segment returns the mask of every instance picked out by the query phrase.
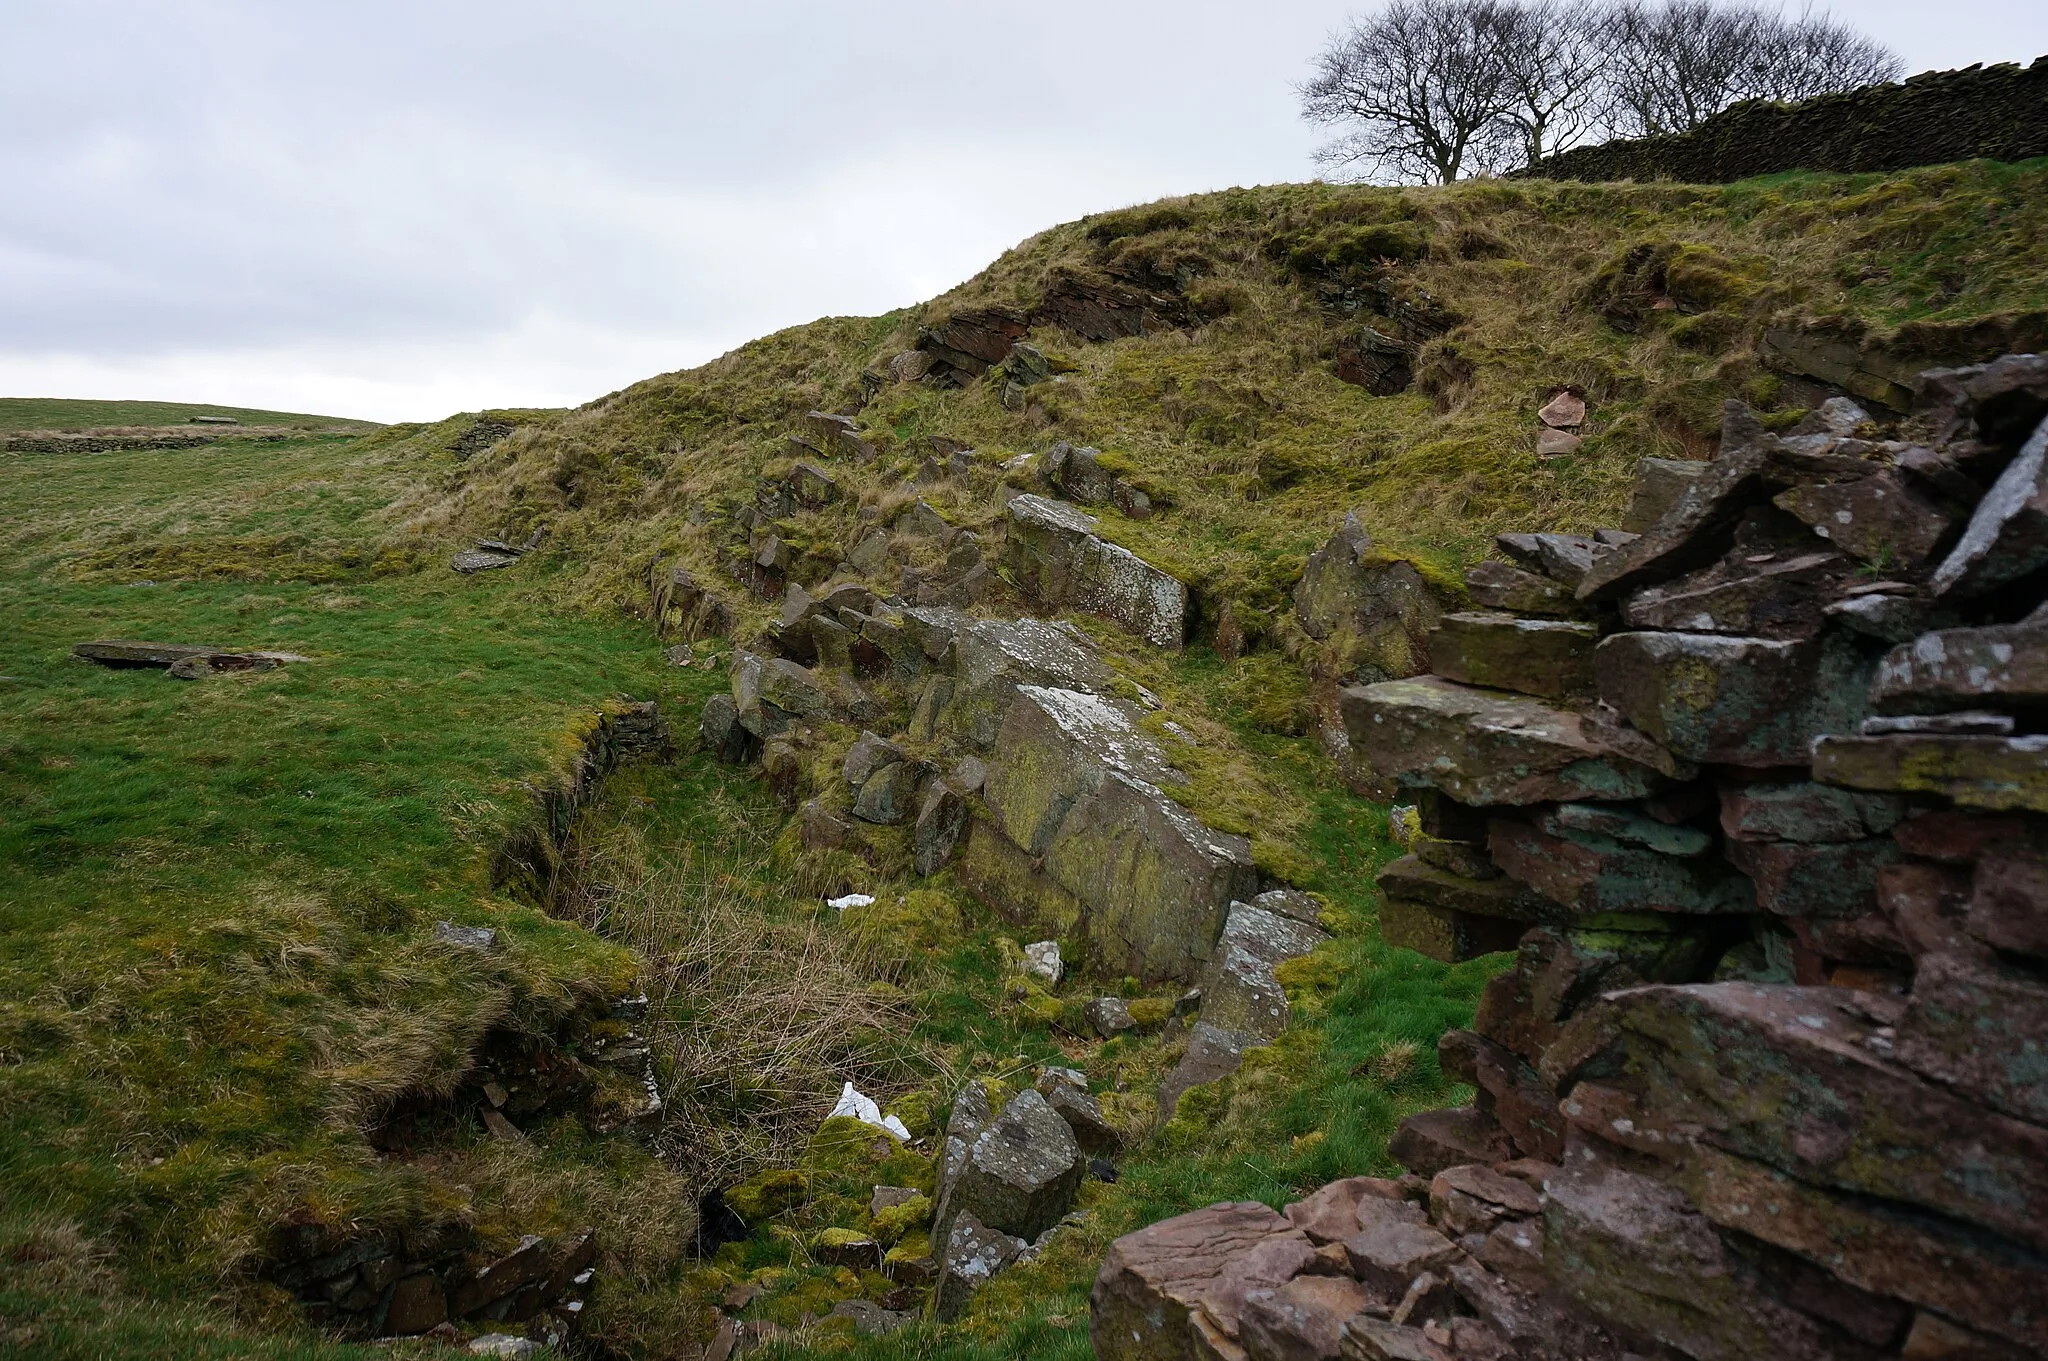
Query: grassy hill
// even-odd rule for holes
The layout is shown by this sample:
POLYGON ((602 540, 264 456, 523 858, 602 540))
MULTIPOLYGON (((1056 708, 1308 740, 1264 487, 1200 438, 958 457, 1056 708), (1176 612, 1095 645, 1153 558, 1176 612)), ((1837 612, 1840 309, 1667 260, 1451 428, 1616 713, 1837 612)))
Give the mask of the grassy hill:
POLYGON ((196 417, 226 417, 244 426, 279 427, 309 431, 366 433, 379 427, 375 422, 246 408, 185 403, 0 397, 0 432, 40 431, 57 432, 132 427, 185 426, 196 417))
POLYGON ((460 1225, 493 1251, 526 1234, 595 1226, 603 1249, 584 1335, 614 1355, 690 1356, 735 1281, 766 1285, 761 1314, 789 1326, 877 1283, 812 1259, 805 1244, 883 1173, 809 1138, 847 1077, 928 1129, 959 1082, 1061 1061, 1115 1092, 1146 1092, 1174 1055, 1158 1037, 1090 1043, 1005 991, 1006 927, 951 880, 805 854, 757 779, 688 749, 695 714, 724 672, 667 663, 646 617, 648 566, 677 559, 729 599, 747 641, 776 609, 732 578, 740 511, 785 471, 808 410, 848 412, 876 457, 832 461, 846 495, 776 526, 819 580, 860 528, 923 496, 956 525, 992 526, 1000 501, 960 480, 916 480, 935 448, 969 448, 984 469, 1063 440, 1092 445, 1153 503, 1149 519, 1103 509, 1103 533, 1186 579, 1201 608, 1199 644, 1167 657, 1094 630, 1121 670, 1200 737, 1191 801, 1284 845, 1289 876, 1330 903, 1340 938, 1289 977, 1295 1026, 1086 1191, 1087 1222, 986 1290, 962 1324, 869 1342, 813 1329, 805 1345, 886 1357, 1086 1356, 1086 1287, 1109 1239, 1150 1219, 1225 1197, 1279 1200, 1338 1175, 1388 1168, 1383 1143, 1399 1114, 1452 1097, 1434 1062, 1435 1036, 1468 1017, 1487 962, 1447 969, 1379 942, 1371 873, 1388 854, 1384 811, 1347 793, 1301 721, 1304 649, 1288 600, 1306 555, 1356 506, 1380 543, 1448 583, 1498 529, 1612 523, 1638 457, 1709 455, 1724 397, 1741 395, 1789 425, 1820 392, 1758 359, 1765 331, 1819 325, 1934 353, 2021 332, 2048 306, 2048 163, 1938 167, 1890 177, 1789 176, 1724 187, 1478 183, 1421 191, 1290 185, 1172 200, 1049 229, 940 300, 880 318, 827 318, 566 412, 490 412, 352 433, 320 418, 161 404, 0 402, 0 429, 178 423, 198 412, 303 429, 289 441, 192 450, 0 454, 0 615, 11 622, 0 718, 0 1347, 53 1356, 388 1355, 320 1341, 265 1273, 273 1227, 296 1216, 359 1229, 460 1225), (543 1034, 579 1008, 644 986, 670 1114, 647 1145, 554 1118, 508 1144, 466 1115, 401 1153, 372 1142, 395 1098, 451 1091, 486 1033, 543 1034), (501 873, 504 848, 532 838, 599 710, 622 696, 658 700, 685 744, 675 763, 624 768, 575 822, 550 893, 501 873), (196 683, 73 660, 71 643, 111 635, 285 650, 310 660, 196 683), (1046 359, 945 387, 906 379, 920 335, 976 313, 1013 322, 1046 359), (802 1166, 812 1200, 703 1260, 690 1252, 700 1196, 762 1171, 802 1166), (1588 439, 1569 457, 1538 458, 1536 409, 1562 386, 1589 400, 1588 439), (543 529, 543 546, 508 569, 459 578, 446 560, 480 534, 520 540, 543 529), (1374 331, 1399 343, 1413 382, 1387 396, 1346 381, 1374 331), (1093 324, 1050 320, 1048 298, 1119 300, 1148 314, 1140 335, 1093 324), (435 945, 438 922, 493 926, 503 948, 477 957, 435 945), (857 885, 878 907, 842 920, 820 899, 857 885))

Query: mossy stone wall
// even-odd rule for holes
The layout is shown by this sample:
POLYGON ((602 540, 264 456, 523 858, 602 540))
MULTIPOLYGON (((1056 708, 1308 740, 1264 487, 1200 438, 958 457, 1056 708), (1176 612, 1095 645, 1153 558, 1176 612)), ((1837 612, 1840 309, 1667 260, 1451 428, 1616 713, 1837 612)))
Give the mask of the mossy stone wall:
POLYGON ((2023 68, 2011 63, 1915 76, 1902 83, 1878 85, 1789 105, 1760 100, 1734 105, 1687 133, 1611 142, 1551 156, 1518 173, 1518 177, 1599 182, 1669 180, 1691 183, 1723 183, 1794 170, 1843 173, 1877 172, 1979 158, 2013 162, 2048 156, 2048 55, 2023 68))

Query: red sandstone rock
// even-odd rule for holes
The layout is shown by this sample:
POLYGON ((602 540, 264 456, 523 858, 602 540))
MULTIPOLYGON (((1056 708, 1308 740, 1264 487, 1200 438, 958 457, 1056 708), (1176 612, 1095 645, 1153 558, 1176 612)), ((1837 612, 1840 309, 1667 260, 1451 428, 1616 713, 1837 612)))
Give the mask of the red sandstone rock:
POLYGON ((1493 1118, 1469 1106, 1421 1113, 1403 1119, 1387 1149, 1391 1157, 1419 1176, 1431 1176, 1447 1167, 1472 1162, 1492 1163, 1507 1159, 1513 1152, 1508 1139, 1493 1118))
POLYGON ((1988 850, 1977 866, 1965 923, 1969 933, 1994 948, 2039 957, 2048 956, 2048 853, 2024 847, 2002 846, 1988 850))
POLYGON ((1312 1252, 1307 1237, 1280 1215, 1255 1201, 1219 1204, 1149 1226, 1113 1242, 1091 1294, 1091 1343, 1101 1361, 1192 1361, 1212 1355, 1206 1337, 1220 1330, 1200 1314, 1211 1297, 1230 1290, 1241 1303, 1245 1290, 1278 1286, 1293 1274, 1259 1282, 1248 1279, 1240 1263, 1269 1243, 1285 1258, 1291 1244, 1303 1260, 1312 1252))
MULTIPOLYGON (((1359 1231, 1359 1201, 1368 1196, 1406 1206, 1398 1181, 1374 1177, 1352 1177, 1329 1183, 1284 1210, 1287 1219, 1317 1244, 1340 1242, 1359 1231)), ((1416 1219, 1421 1217, 1420 1209, 1410 1206, 1416 1219)))
POLYGON ((1387 1304, 1349 1277, 1303 1276, 1277 1288, 1252 1292, 1247 1296, 1240 1317, 1240 1340, 1251 1361, 1333 1361, 1339 1354, 1341 1330, 1345 1322, 1367 1311, 1384 1312, 1387 1304))
POLYGON ((1895 1200, 1979 1225, 2040 1250, 2048 1247, 2048 1129, 1997 1115, 1880 1056, 1867 996, 1838 989, 1728 984, 1643 988, 1607 995, 1574 1019, 1543 1059, 1542 1073, 1564 1096, 1567 1116, 1586 1078, 1627 1090, 1636 1102, 1634 1133, 1678 1144, 1696 1140, 1779 1168, 1816 1185, 1895 1200))

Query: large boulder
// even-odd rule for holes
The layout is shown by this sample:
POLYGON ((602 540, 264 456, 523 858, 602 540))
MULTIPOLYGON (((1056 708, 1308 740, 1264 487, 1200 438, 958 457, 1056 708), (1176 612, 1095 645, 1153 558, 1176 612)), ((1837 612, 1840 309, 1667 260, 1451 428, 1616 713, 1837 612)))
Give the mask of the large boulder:
POLYGON ((1294 595, 1296 618, 1308 636, 1330 647, 1332 671, 1373 681, 1413 676, 1429 670, 1429 637, 1444 616, 1444 603, 1412 562, 1377 551, 1354 511, 1324 547, 1310 556, 1294 595))
POLYGON ((956 1217, 969 1214, 989 1228, 1030 1240, 1052 1228, 1071 1206, 1086 1168, 1070 1125, 1036 1089, 1027 1089, 1014 1098, 972 1138, 942 1192, 943 1221, 936 1222, 935 1238, 943 1238, 956 1217))
POLYGON ((1690 779, 1694 771, 1636 732, 1600 726, 1582 714, 1502 692, 1469 687, 1432 676, 1345 689, 1340 701, 1351 744, 1363 753, 1378 777, 1397 786, 1436 788, 1465 804, 1523 804, 1554 800, 1638 799, 1674 779, 1690 779))
POLYGON ((1277 964, 1305 955, 1329 939, 1320 929, 1244 902, 1231 903, 1222 934, 1201 978, 1203 1021, 1237 1034, 1245 1045, 1269 1043, 1286 1029, 1290 1006, 1274 972, 1277 964))
POLYGON ((1276 1288, 1295 1276, 1314 1252, 1308 1238, 1282 1216, 1258 1202, 1228 1202, 1156 1223, 1113 1242, 1091 1292, 1090 1342, 1099 1361, 1202 1361, 1239 1352, 1218 1315, 1228 1315, 1233 1326, 1246 1298, 1253 1290, 1276 1288))
POLYGON ((1165 791, 1185 782, 1120 701, 1076 691, 1019 685, 995 746, 1002 756, 991 768, 983 793, 992 835, 983 835, 978 820, 962 868, 971 885, 1013 918, 1039 919, 1047 899, 1071 906, 1075 920, 1036 922, 1062 932, 1075 929, 1089 940, 1091 957, 1104 972, 1190 980, 1211 954, 1230 902, 1251 897, 1257 885, 1247 840, 1211 831, 1165 791), (1059 893, 1043 895, 1033 880, 1043 880, 1059 893))
MULTIPOLYGON (((958 622, 946 639, 951 651, 954 688, 946 712, 948 727, 983 751, 993 747, 1019 685, 1027 684, 1083 692, 1101 692, 1109 686, 1111 674, 1094 645, 1068 623, 1033 619, 973 620, 956 615, 958 622)), ((935 611, 906 610, 906 622, 932 615, 934 637, 940 622, 935 611)))
POLYGON ((1005 542, 1006 561, 1020 589, 1047 610, 1068 606, 1100 614, 1148 642, 1177 650, 1184 642, 1189 614, 1189 596, 1184 583, 1119 546, 1105 541, 1095 532, 1099 522, 1072 506, 1027 493, 1010 501, 1005 542))

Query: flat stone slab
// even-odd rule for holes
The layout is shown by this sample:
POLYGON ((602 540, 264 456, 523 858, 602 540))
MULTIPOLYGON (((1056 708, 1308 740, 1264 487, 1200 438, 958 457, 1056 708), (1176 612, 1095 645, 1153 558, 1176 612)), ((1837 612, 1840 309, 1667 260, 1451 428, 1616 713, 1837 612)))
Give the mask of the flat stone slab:
MULTIPOLYGON (((1312 1252, 1309 1240, 1284 1217, 1258 1202, 1225 1202, 1156 1223, 1113 1242, 1092 1289, 1090 1340, 1099 1361, 1154 1361, 1158 1358, 1192 1358, 1218 1354, 1208 1336, 1217 1329, 1204 1314, 1212 1301, 1220 1306, 1228 1285, 1245 1277, 1241 1264, 1265 1247, 1264 1256, 1278 1255, 1283 1266, 1312 1252)), ((1258 1284, 1278 1287, 1287 1275, 1258 1284)))
POLYGON ((1465 571, 1466 589, 1474 603, 1484 608, 1519 616, 1571 617, 1579 614, 1579 607, 1569 589, 1546 576, 1498 561, 1482 561, 1465 571))
POLYGON ((1732 1155, 1764 1163, 1810 1184, 1901 1202, 2001 1233, 2038 1251, 2048 1246, 2048 1128, 2002 1116, 1888 1059, 1867 995, 1845 989, 1728 983, 1649 987, 1605 994, 1572 1018, 1542 1058, 1542 1076, 1559 1092, 1566 1116, 1625 1146, 1669 1156, 1698 1140, 1732 1155), (1594 1121, 1581 1112, 1597 1095, 1605 1109, 1594 1121))
POLYGON ((1870 695, 1875 706, 1892 714, 1970 708, 1986 703, 2033 707, 2048 704, 2048 621, 2033 623, 1931 632, 1893 649, 1878 666, 1870 695))
POLYGON ((1600 696, 1632 725, 1685 760, 1751 767, 1792 767, 1806 764, 1814 736, 1855 730, 1870 710, 1866 697, 1871 665, 1848 641, 1832 636, 1811 643, 1678 632, 1627 632, 1603 638, 1594 655, 1600 696))
POLYGON ((1824 736, 1815 741, 1812 755, 1814 779, 1825 783, 1863 790, 1942 795, 1968 807, 1997 811, 2014 810, 2048 812, 2048 735, 2005 737, 1928 734, 1906 734, 1874 737, 1824 736))
POLYGON ((1810 638, 1822 628, 1827 607, 1854 566, 1843 555, 1824 548, 1733 554, 1705 569, 1634 592, 1623 604, 1622 620, 1634 629, 1782 638, 1810 638))
POLYGON ((78 643, 71 648, 73 655, 111 666, 166 667, 186 658, 207 656, 223 652, 228 649, 207 645, 184 645, 121 639, 78 643))
POLYGON ((1593 688, 1592 657, 1599 631, 1594 624, 1552 619, 1528 619, 1497 613, 1466 612, 1447 614, 1430 640, 1430 664, 1435 675, 1472 685, 1500 689, 1552 699, 1567 699, 1590 694, 1593 688))
POLYGON ((519 561, 519 554, 483 549, 470 549, 457 553, 450 561, 451 569, 462 574, 471 574, 508 567, 519 561))
POLYGON ((1554 835, 1527 823, 1497 818, 1490 823, 1488 846, 1495 863, 1513 880, 1521 882, 1575 915, 1646 911, 1698 915, 1744 914, 1755 910, 1754 890, 1744 877, 1707 858, 1673 856, 1597 833, 1560 828, 1564 835, 1554 835))
POLYGON ((1689 779, 1695 772, 1650 741, 1625 730, 1597 728, 1581 714, 1504 692, 1468 687, 1435 676, 1346 689, 1339 698, 1347 733, 1379 778, 1403 786, 1436 788, 1465 804, 1478 805, 1641 798, 1674 779, 1689 779))

